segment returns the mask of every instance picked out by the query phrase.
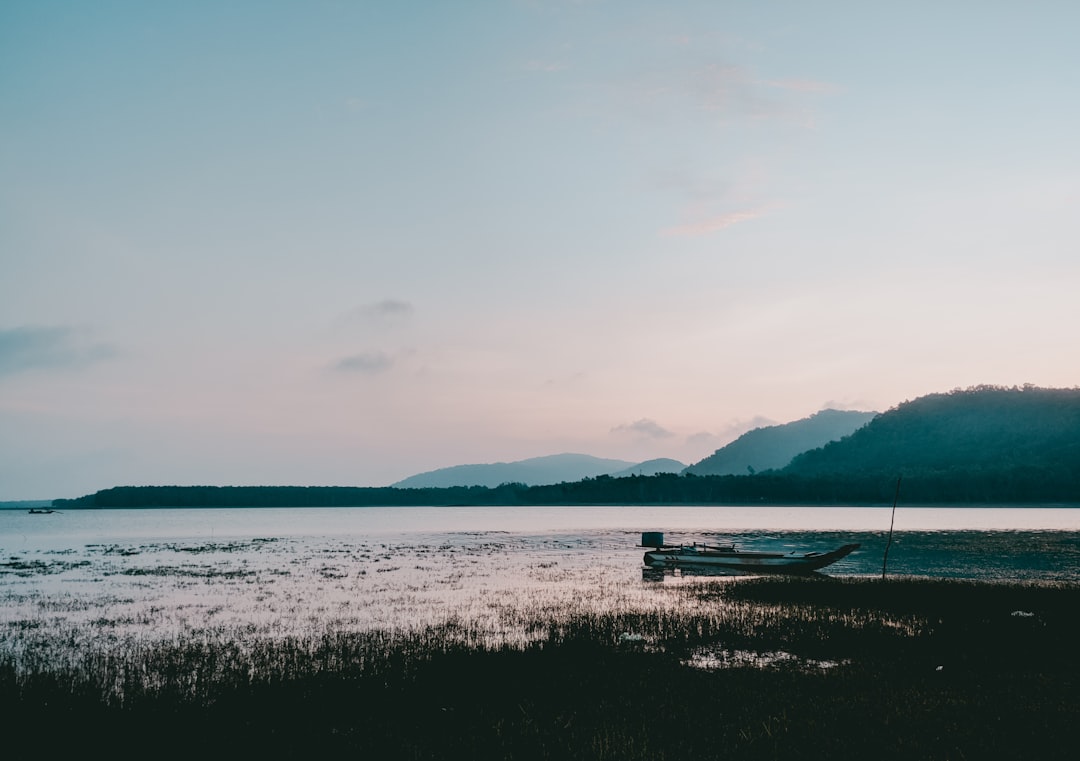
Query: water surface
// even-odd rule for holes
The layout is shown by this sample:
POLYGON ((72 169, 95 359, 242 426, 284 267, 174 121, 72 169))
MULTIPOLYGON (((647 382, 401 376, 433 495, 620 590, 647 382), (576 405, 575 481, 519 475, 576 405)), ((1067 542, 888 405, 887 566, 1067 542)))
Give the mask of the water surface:
MULTIPOLYGON (((880 575, 891 510, 887 508, 818 508, 636 507, 191 509, 81 510, 38 516, 15 510, 0 511, 0 649, 28 651, 46 639, 171 638, 198 632, 237 633, 241 636, 311 636, 331 630, 407 629, 460 621, 495 640, 519 637, 529 616, 559 616, 584 611, 625 611, 692 604, 680 590, 690 580, 667 575, 657 581, 642 577, 640 531, 665 531, 670 540, 733 540, 746 549, 825 550, 854 540, 863 548, 824 571, 830 575, 880 575)), ((1080 581, 1080 510, 1033 508, 898 509, 895 535, 889 555, 889 574, 1008 581, 1080 581)))

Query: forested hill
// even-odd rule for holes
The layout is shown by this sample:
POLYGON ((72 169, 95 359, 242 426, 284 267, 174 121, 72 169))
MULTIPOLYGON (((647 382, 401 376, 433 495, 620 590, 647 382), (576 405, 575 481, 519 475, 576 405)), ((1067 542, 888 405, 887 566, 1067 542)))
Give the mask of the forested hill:
POLYGON ((968 478, 1037 477, 1056 482, 1075 484, 1080 476, 1080 389, 1006 388, 986 386, 921 397, 904 403, 880 415, 849 436, 798 456, 781 473, 817 477, 844 477, 898 474, 913 478, 954 476, 968 478))

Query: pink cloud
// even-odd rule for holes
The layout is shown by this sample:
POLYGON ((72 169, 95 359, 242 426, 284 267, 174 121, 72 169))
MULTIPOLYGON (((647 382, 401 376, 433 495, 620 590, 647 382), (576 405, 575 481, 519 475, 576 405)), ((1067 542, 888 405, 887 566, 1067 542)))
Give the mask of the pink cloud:
POLYGON ((724 213, 704 219, 665 229, 662 233, 668 237, 696 237, 710 234, 743 222, 763 216, 764 210, 751 209, 724 213))
POLYGON ((740 67, 710 64, 696 74, 694 86, 702 106, 708 111, 740 109, 755 115, 762 107, 752 90, 753 81, 746 70, 740 67))
POLYGON ((666 438, 674 435, 672 432, 662 427, 654 420, 647 418, 642 418, 632 423, 619 425, 611 429, 611 432, 617 434, 631 434, 641 436, 647 438, 666 438))
POLYGON ((776 88, 804 93, 827 94, 838 92, 840 87, 831 83, 813 80, 791 79, 789 80, 776 80, 764 81, 763 84, 776 88))

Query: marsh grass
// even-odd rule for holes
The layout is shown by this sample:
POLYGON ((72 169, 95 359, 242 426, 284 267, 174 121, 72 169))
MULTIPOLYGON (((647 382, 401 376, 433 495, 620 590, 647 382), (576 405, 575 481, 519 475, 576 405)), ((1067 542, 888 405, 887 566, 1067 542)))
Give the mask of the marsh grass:
POLYGON ((324 630, 314 635, 281 637, 258 626, 209 628, 155 640, 112 635, 98 639, 77 628, 25 631, 19 648, 0 651, 0 715, 25 738, 49 738, 50 754, 101 746, 141 753, 284 756, 334 753, 391 754, 396 758, 636 759, 737 758, 832 758, 855 753, 871 758, 1072 758, 1080 736, 1080 662, 1074 637, 1080 618, 1080 587, 1073 585, 994 584, 906 579, 768 579, 688 584, 672 589, 677 604, 643 611, 626 604, 604 613, 587 606, 554 608, 539 599, 504 607, 501 637, 465 615, 417 630, 324 630), (785 654, 781 657, 712 659, 703 656, 719 653, 785 654))
POLYGON ((71 561, 47 560, 27 560, 15 557, 11 557, 8 561, 0 562, 0 574, 10 573, 22 577, 29 578, 40 575, 60 574, 71 570, 90 566, 90 561, 71 561))

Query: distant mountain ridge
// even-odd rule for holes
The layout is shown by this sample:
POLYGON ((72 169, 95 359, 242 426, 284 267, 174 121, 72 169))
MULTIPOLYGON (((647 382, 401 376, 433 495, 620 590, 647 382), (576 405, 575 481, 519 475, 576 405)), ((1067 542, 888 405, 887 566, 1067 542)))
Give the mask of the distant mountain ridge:
POLYGON ((785 467, 797 455, 848 435, 866 423, 879 413, 828 409, 797 421, 752 430, 698 463, 689 466, 671 458, 659 458, 638 463, 568 453, 510 462, 458 465, 417 474, 391 484, 391 488, 445 488, 463 486, 484 486, 490 488, 509 482, 537 486, 577 481, 602 475, 618 478, 634 475, 651 476, 663 473, 688 473, 694 475, 740 475, 785 467))
POLYGON ((684 472, 694 475, 743 475, 785 467, 798 455, 849 435, 866 424, 876 416, 878 412, 845 411, 826 409, 805 418, 789 423, 753 429, 701 461, 686 468, 684 472))
POLYGON ((510 462, 502 462, 487 464, 466 464, 439 469, 414 475, 392 484, 392 488, 444 488, 460 486, 483 486, 491 488, 507 483, 522 483, 530 486, 554 484, 616 473, 638 466, 630 461, 599 458, 582 454, 564 453, 510 462))
POLYGON ((47 507, 52 505, 53 500, 14 500, 12 501, 0 501, 0 509, 29 509, 47 507))
POLYGON ((683 462, 669 458, 660 458, 642 462, 624 470, 607 474, 614 478, 620 478, 632 476, 651 476, 663 473, 680 473, 687 467, 683 462))

